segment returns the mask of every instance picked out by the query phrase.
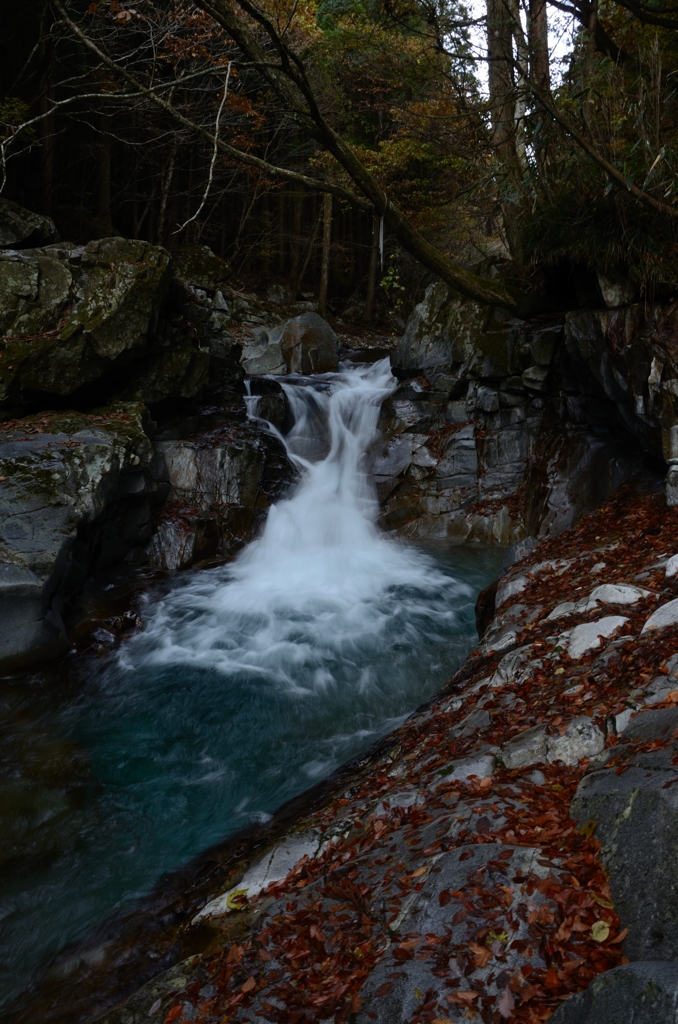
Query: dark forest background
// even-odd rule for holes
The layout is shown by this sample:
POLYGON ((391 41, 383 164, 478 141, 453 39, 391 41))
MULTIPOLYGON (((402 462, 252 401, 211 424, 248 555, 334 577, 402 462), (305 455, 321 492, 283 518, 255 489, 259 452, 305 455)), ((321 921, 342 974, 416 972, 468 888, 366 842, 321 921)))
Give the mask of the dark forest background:
POLYGON ((0 46, 0 126, 3 196, 54 218, 61 236, 77 242, 118 233, 176 249, 200 242, 228 261, 235 279, 256 290, 278 282, 294 297, 318 297, 325 265, 330 309, 358 317, 402 320, 433 275, 433 266, 374 202, 305 118, 299 115, 219 14, 231 11, 275 62, 286 52, 298 57, 322 117, 416 232, 448 262, 484 275, 506 274, 523 289, 549 291, 565 302, 586 292, 586 275, 631 276, 644 296, 672 294, 678 279, 676 240, 676 94, 678 9, 669 2, 561 2, 488 0, 486 9, 471 11, 455 0, 268 0, 260 5, 152 0, 54 3, 6 4, 0 46), (556 13, 571 17, 576 29, 570 50, 555 63, 548 47, 547 23, 556 13), (214 147, 215 133, 234 153, 214 147), (485 33, 486 51, 471 44, 485 33))

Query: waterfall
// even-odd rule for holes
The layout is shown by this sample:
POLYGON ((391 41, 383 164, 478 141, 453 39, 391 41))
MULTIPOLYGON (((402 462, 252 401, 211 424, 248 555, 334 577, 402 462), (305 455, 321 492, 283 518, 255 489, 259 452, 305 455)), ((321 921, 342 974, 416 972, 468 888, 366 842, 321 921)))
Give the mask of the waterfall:
MULTIPOLYGON (((374 490, 366 472, 365 455, 376 436, 380 405, 395 386, 387 358, 371 366, 348 367, 339 373, 282 382, 295 422, 283 443, 301 473, 294 494, 272 506, 262 533, 228 566, 194 574, 151 608, 145 631, 122 651, 123 663, 186 664, 214 669, 225 675, 255 674, 301 693, 332 685, 367 687, 375 674, 370 663, 392 647, 412 646, 438 628, 447 633, 455 620, 455 600, 470 593, 467 587, 440 571, 429 557, 379 533, 374 521, 377 509, 374 490)), ((256 400, 249 399, 251 415, 256 415, 256 400)))

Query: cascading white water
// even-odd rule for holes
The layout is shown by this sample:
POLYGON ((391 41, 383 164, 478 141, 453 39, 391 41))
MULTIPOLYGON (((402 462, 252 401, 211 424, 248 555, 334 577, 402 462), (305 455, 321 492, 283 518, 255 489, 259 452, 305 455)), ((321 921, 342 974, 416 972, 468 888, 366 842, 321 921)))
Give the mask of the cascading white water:
MULTIPOLYGON (((191 663, 229 674, 253 672, 302 692, 337 683, 368 686, 372 674, 365 662, 385 652, 396 638, 416 644, 424 618, 426 634, 449 628, 455 619, 454 598, 470 591, 437 569, 431 559, 380 534, 373 523, 378 505, 364 465, 365 454, 375 439, 381 403, 395 386, 387 358, 371 366, 358 366, 297 383, 290 379, 282 383, 294 416, 294 426, 282 441, 302 474, 293 496, 271 507, 263 533, 228 567, 197 575, 154 607, 143 635, 122 654, 138 667, 138 658, 157 664, 191 663), (345 678, 360 651, 359 680, 345 678), (313 461, 313 455, 324 449, 327 453, 313 461)), ((251 412, 255 414, 256 400, 249 399, 251 412)))

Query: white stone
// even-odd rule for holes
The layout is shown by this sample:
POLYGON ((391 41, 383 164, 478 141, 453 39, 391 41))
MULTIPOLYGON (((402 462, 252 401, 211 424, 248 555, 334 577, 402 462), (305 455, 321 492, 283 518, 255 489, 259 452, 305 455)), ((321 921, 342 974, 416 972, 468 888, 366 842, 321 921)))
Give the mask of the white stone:
POLYGON ((510 578, 498 586, 495 601, 495 610, 497 610, 512 597, 521 592, 527 587, 529 581, 526 576, 519 576, 510 578))
POLYGON ((501 758, 506 768, 512 769, 538 763, 542 763, 547 760, 547 738, 544 726, 536 726, 521 733, 501 748, 501 758))
POLYGON ((490 680, 490 686, 496 688, 510 682, 523 681, 528 678, 536 668, 541 666, 542 662, 538 659, 530 663, 529 652, 533 651, 533 645, 525 645, 504 656, 499 663, 497 669, 490 680))
POLYGON ((666 565, 666 570, 665 572, 666 578, 670 578, 674 576, 678 573, 678 554, 671 556, 668 561, 666 565))
POLYGON ((641 632, 643 634, 649 631, 665 628, 674 625, 678 622, 678 599, 674 599, 656 609, 654 613, 647 620, 641 632))
POLYGON ((621 584, 602 584, 594 589, 590 595, 589 600, 593 602, 612 604, 635 604, 644 597, 648 596, 650 592, 639 587, 631 585, 621 584))
POLYGON ((602 731, 585 715, 570 722, 563 735, 547 736, 545 725, 536 726, 521 733, 501 748, 501 755, 504 765, 509 769, 524 767, 538 763, 560 761, 568 765, 575 766, 582 757, 593 757, 603 749, 605 740, 602 731))
POLYGON ((617 736, 621 734, 629 723, 631 717, 635 714, 635 710, 631 708, 626 708, 624 711, 615 715, 615 728, 617 736))
POLYGON ((581 758, 590 758, 599 753, 604 747, 605 741, 604 734, 588 717, 583 716, 570 722, 565 733, 561 736, 550 736, 547 740, 547 757, 550 762, 559 761, 571 766, 576 766, 581 758))
POLYGON ((240 896, 249 901, 255 897, 270 885, 285 878, 304 857, 315 858, 321 849, 318 835, 302 834, 288 837, 278 846, 248 868, 240 883, 208 902, 194 918, 193 923, 204 919, 222 916, 240 907, 231 904, 232 897, 240 896))
POLYGON ((481 645, 479 649, 482 653, 486 654, 492 651, 497 653, 515 644, 517 634, 515 629, 510 629, 505 632, 500 633, 495 640, 489 640, 481 645))
POLYGON ((566 601, 556 606, 546 618, 546 621, 553 620, 563 616, 571 614, 576 608, 576 602, 566 601))
POLYGON ((478 755, 463 759, 452 764, 450 770, 445 770, 444 777, 445 781, 466 781, 472 776, 482 779, 492 775, 496 762, 494 756, 490 755, 478 755))
POLYGON ((413 789, 401 790, 391 794, 386 798, 386 802, 390 808, 398 807, 401 808, 406 808, 413 806, 423 805, 425 802, 425 798, 424 794, 417 790, 413 789))
MULTIPOLYGON (((602 644, 601 638, 607 638, 629 620, 625 617, 619 616, 608 616, 590 623, 582 623, 572 629, 567 643, 569 656, 574 659, 578 659, 589 650, 600 648, 602 644)), ((675 613, 678 620, 678 607, 675 613)))
POLYGON ((635 604, 644 597, 648 596, 650 592, 639 587, 625 584, 602 584, 594 589, 591 594, 575 602, 568 601, 560 604, 548 615, 546 621, 566 615, 594 610, 600 604, 621 604, 628 605, 635 604))
POLYGON ((414 465, 424 468, 431 468, 436 466, 438 461, 424 444, 422 444, 414 449, 412 456, 412 461, 414 465))

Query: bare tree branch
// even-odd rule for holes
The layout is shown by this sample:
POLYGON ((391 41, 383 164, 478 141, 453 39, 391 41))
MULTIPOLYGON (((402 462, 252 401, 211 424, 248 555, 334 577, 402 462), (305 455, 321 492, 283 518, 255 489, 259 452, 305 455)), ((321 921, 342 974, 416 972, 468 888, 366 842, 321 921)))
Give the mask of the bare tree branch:
POLYGON ((215 124, 213 151, 209 170, 208 179, 202 200, 198 208, 193 215, 184 222, 173 234, 177 234, 184 230, 191 222, 195 221, 204 207, 207 200, 212 183, 214 174, 214 169, 219 148, 219 131, 221 115, 228 95, 228 87, 231 71, 232 61, 228 61, 228 66, 223 95, 217 114, 215 124))

